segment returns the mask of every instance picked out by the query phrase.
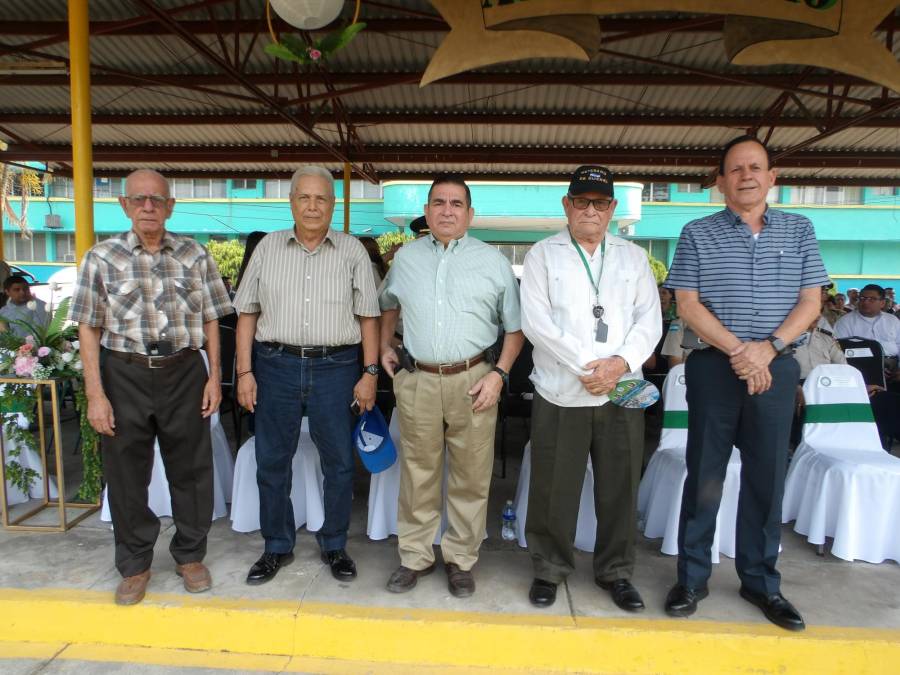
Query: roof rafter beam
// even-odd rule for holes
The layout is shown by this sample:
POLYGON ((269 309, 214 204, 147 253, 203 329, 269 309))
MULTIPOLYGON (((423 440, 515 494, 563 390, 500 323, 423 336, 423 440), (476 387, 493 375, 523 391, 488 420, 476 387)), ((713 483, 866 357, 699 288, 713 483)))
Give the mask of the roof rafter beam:
MULTIPOLYGON (((670 167, 710 167, 718 163, 719 149, 673 149, 589 148, 432 146, 369 146, 356 157, 357 162, 381 164, 411 163, 442 164, 470 163, 479 164, 572 164, 582 162, 588 157, 601 158, 607 164, 670 167)), ((218 162, 224 154, 235 165, 246 163, 293 163, 306 161, 325 162, 344 161, 325 148, 310 146, 281 146, 277 147, 241 146, 218 147, 198 146, 94 145, 95 162, 145 162, 149 158, 158 163, 218 162)), ((839 150, 795 151, 778 163, 778 167, 813 168, 859 168, 900 169, 900 155, 894 152, 839 150)), ((3 157, 11 160, 64 161, 71 159, 71 145, 43 144, 28 148, 11 144, 3 157)))
MULTIPOLYGON (((814 117, 798 116, 785 117, 768 115, 762 120, 752 115, 729 115, 674 113, 647 115, 634 114, 534 113, 470 113, 364 112, 348 110, 349 116, 355 126, 380 125, 465 125, 532 126, 550 125, 559 126, 615 126, 710 127, 744 129, 757 129, 776 125, 780 128, 827 128, 855 118, 814 117)), ((92 116, 92 125, 99 126, 221 126, 287 125, 286 121, 279 115, 268 113, 186 114, 140 114, 95 112, 92 116)), ((22 125, 65 124, 71 120, 67 113, 21 112, 0 112, 0 123, 22 125)), ((859 128, 900 128, 900 116, 887 117, 875 116, 856 123, 859 128)), ((335 124, 335 117, 329 113, 316 117, 316 124, 335 124)))
MULTIPOLYGON (((239 72, 226 60, 220 57, 195 36, 186 31, 170 16, 163 10, 156 6, 152 0, 133 0, 166 25, 187 44, 194 48, 197 52, 216 65, 235 83, 241 85, 253 94, 262 103, 270 108, 307 135, 314 143, 324 150, 333 158, 345 163, 354 164, 340 149, 335 148, 311 128, 289 111, 284 108, 279 101, 260 89, 246 78, 244 74, 239 72)), ((376 183, 376 180, 359 167, 354 166, 355 171, 376 183)))

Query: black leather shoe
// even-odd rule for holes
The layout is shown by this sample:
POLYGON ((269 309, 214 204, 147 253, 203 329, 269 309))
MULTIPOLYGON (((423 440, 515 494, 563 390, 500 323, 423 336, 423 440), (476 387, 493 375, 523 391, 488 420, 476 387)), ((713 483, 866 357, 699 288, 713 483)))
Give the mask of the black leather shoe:
POLYGON ((645 606, 643 601, 639 593, 629 580, 625 579, 618 579, 611 582, 605 582, 595 578, 595 583, 601 588, 610 592, 612 598, 615 604, 621 609, 631 612, 636 612, 644 610, 645 606))
POLYGON ((535 578, 532 583, 529 593, 529 599, 532 605, 542 608, 550 607, 555 603, 558 584, 535 578))
POLYGON ((339 581, 349 581, 355 579, 357 575, 356 565, 343 548, 337 550, 325 552, 321 554, 322 561, 330 566, 333 577, 339 581))
POLYGON ((665 608, 666 613, 670 616, 677 617, 688 617, 696 612, 699 602, 708 596, 708 590, 706 587, 698 588, 690 588, 680 584, 676 584, 669 592, 666 599, 665 608))
POLYGON ((245 582, 250 585, 257 585, 265 583, 274 578, 277 572, 281 567, 289 565, 294 559, 293 553, 282 554, 265 552, 254 564, 249 571, 245 582))
POLYGON ((794 606, 779 593, 767 595, 754 592, 742 586, 740 590, 741 597, 760 608, 768 620, 778 626, 791 631, 801 631, 805 629, 805 623, 801 616, 794 606))
POLYGON ((449 563, 445 566, 448 577, 448 590, 454 597, 461 598, 469 597, 474 594, 476 586, 473 574, 470 570, 462 570, 456 563, 449 563))

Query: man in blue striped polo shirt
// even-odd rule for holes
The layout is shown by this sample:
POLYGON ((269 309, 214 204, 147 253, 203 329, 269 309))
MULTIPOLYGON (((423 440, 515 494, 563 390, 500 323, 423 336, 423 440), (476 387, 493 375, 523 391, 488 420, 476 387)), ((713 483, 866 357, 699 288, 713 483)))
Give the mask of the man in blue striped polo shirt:
POLYGON ((781 508, 794 397, 800 370, 789 346, 820 313, 820 287, 828 281, 810 220, 805 217, 767 208, 766 195, 776 181, 766 147, 753 136, 741 136, 728 143, 722 151, 716 185, 725 197, 726 209, 684 226, 665 287, 675 290, 679 315, 707 348, 696 350, 686 360, 688 415, 687 466, 679 524, 678 581, 667 596, 665 610, 671 616, 690 616, 708 593, 707 582, 711 572, 710 553, 728 460, 734 445, 741 450, 742 468, 737 527, 735 564, 741 583, 740 595, 760 608, 771 622, 793 631, 806 627, 798 611, 780 594, 780 575, 776 569, 781 529, 781 508))

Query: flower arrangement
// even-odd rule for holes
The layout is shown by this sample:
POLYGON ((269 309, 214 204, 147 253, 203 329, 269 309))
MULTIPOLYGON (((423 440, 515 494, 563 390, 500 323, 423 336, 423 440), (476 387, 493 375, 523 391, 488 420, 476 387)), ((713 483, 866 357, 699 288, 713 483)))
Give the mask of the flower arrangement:
POLYGON ((308 65, 324 61, 335 52, 348 45, 359 32, 365 28, 366 24, 361 22, 357 22, 327 34, 310 45, 297 36, 289 35, 282 35, 280 41, 275 40, 264 48, 266 53, 280 59, 308 65))
MULTIPOLYGON (((78 497, 90 501, 95 501, 100 494, 100 476, 99 439, 87 420, 87 402, 83 387, 83 376, 76 325, 67 322, 70 297, 61 302, 45 326, 18 319, 9 322, 23 330, 0 332, 0 375, 31 379, 54 379, 71 382, 74 389, 76 407, 80 420, 84 474, 78 497)), ((32 469, 22 467, 17 461, 21 446, 39 452, 35 436, 29 429, 34 422, 36 395, 34 386, 26 383, 3 384, 0 393, 0 413, 4 435, 12 441, 8 450, 7 474, 10 482, 26 493, 37 475, 32 469), (28 423, 24 429, 18 424, 19 414, 23 414, 28 423)))

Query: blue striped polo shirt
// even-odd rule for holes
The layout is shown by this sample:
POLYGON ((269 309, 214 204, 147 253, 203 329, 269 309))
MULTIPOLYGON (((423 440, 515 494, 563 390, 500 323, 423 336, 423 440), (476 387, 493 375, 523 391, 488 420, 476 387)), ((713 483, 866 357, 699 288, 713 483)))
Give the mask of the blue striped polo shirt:
POLYGON ((674 290, 697 290, 700 301, 724 326, 741 340, 763 340, 779 327, 797 303, 800 289, 821 286, 829 282, 820 254, 812 224, 806 217, 769 208, 764 215, 764 226, 756 240, 748 226, 729 208, 689 223, 683 228, 664 287, 674 290))

